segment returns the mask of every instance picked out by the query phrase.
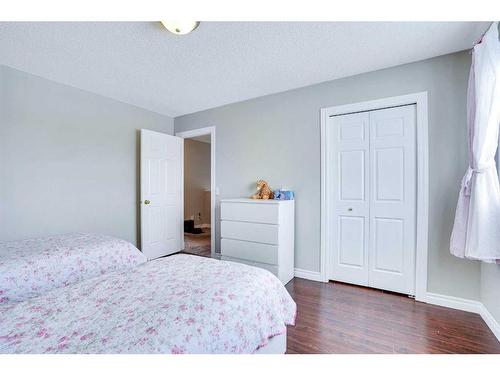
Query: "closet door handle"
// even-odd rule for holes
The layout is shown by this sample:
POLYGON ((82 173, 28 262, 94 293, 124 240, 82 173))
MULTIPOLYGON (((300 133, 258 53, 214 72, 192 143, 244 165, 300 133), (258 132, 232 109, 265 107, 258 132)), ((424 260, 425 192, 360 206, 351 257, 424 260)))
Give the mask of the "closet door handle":
POLYGON ((351 212, 354 210, 352 208, 348 208, 348 211, 351 212))
POLYGON ((149 200, 145 200, 144 203, 145 205, 149 205, 151 202, 149 200))

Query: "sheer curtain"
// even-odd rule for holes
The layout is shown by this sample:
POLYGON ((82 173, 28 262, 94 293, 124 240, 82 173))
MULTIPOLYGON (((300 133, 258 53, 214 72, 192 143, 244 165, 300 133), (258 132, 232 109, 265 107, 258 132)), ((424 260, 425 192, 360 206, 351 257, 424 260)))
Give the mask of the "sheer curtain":
POLYGON ((478 44, 473 49, 468 89, 467 106, 469 166, 462 181, 450 246, 451 253, 457 257, 480 260, 487 262, 500 262, 500 188, 495 159, 498 143, 500 119, 500 46, 498 22, 494 22, 478 44))

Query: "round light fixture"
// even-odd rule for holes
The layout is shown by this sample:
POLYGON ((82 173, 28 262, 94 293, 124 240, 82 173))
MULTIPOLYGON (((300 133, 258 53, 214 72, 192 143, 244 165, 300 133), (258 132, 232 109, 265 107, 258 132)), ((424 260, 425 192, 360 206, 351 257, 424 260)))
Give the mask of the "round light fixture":
POLYGON ((180 35, 188 34, 197 28, 200 22, 198 21, 160 21, 167 30, 175 34, 180 35))

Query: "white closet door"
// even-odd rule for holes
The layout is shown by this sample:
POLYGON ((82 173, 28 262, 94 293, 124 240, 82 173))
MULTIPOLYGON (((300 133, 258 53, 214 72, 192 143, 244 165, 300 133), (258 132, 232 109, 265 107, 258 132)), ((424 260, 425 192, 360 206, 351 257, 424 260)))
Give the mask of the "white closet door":
POLYGON ((333 279, 341 281, 363 285, 368 285, 369 269, 368 264, 369 223, 369 113, 358 113, 347 115, 330 117, 326 131, 327 141, 329 145, 329 169, 327 173, 327 180, 334 182, 329 192, 329 199, 332 203, 331 210, 327 215, 331 218, 329 230, 332 240, 333 254, 332 265, 333 279))
POLYGON ((328 211, 330 241, 332 248, 332 279, 408 294, 414 294, 415 288, 416 187, 416 118, 415 105, 404 106, 367 112, 330 117, 326 128, 328 160, 327 181, 330 206, 328 211))
POLYGON ((414 294, 415 288, 415 248, 416 214, 416 131, 415 126, 416 120, 415 105, 404 106, 374 111, 370 112, 370 232, 369 286, 409 294, 414 294))

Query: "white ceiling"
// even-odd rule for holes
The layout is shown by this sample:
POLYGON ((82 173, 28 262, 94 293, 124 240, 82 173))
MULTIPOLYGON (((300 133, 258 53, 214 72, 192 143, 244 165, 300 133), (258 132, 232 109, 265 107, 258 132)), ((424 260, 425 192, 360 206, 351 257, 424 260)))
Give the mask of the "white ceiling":
POLYGON ((203 22, 192 34, 181 36, 170 34, 157 22, 47 23, 18 23, 0 22, 0 63, 59 82, 93 92, 173 117, 251 98, 396 65, 470 48, 487 27, 488 23, 448 22, 428 23, 404 22, 383 23, 297 22, 203 22))

